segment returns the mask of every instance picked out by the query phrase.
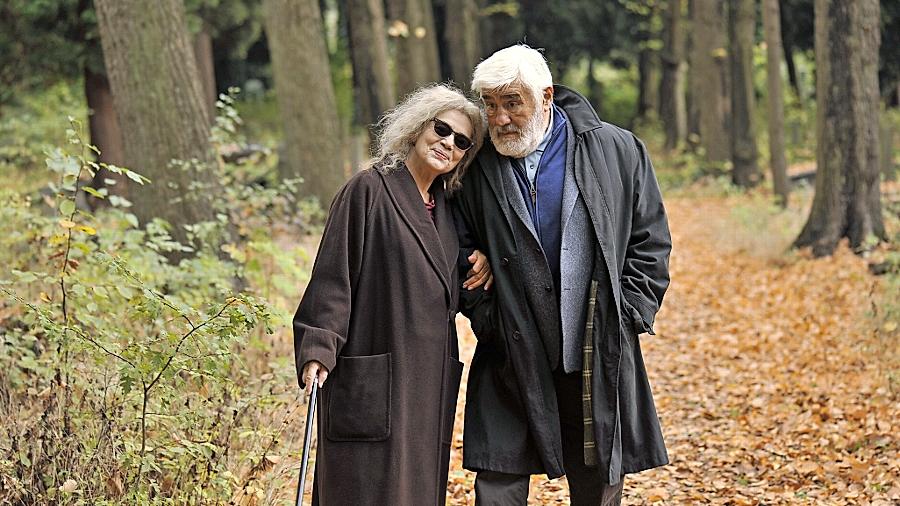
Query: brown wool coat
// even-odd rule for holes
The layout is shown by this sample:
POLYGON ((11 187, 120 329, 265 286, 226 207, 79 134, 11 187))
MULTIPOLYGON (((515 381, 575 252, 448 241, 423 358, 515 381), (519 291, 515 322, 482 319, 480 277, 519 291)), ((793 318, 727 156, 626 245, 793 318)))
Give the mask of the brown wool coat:
POLYGON ((436 204, 434 222, 428 215, 411 174, 403 167, 384 174, 374 169, 362 171, 347 182, 335 198, 330 211, 312 275, 293 322, 297 374, 308 360, 317 360, 331 371, 320 393, 317 458, 315 464, 314 504, 326 506, 355 505, 403 506, 444 505, 452 431, 458 389, 463 365, 459 362, 455 324, 458 242, 440 178, 431 189, 436 204))

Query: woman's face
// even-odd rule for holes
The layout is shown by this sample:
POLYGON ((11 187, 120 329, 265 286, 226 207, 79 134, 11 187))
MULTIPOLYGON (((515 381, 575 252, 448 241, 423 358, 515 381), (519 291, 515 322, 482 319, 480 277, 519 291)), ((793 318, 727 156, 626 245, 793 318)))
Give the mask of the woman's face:
POLYGON ((459 110, 448 110, 439 114, 434 118, 450 127, 454 133, 441 138, 435 130, 436 120, 429 121, 418 138, 408 159, 408 163, 416 166, 421 170, 429 172, 436 177, 451 172, 465 155, 465 151, 456 146, 455 140, 456 134, 461 134, 472 140, 473 128, 467 116, 459 110))

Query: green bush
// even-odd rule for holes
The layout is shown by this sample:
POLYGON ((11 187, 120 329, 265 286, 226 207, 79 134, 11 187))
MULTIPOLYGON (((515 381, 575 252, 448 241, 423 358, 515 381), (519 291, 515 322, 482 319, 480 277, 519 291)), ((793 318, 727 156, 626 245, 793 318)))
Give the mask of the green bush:
MULTIPOLYGON (((262 298, 295 297, 306 276, 306 261, 298 246, 284 246, 278 237, 296 236, 305 224, 282 186, 265 186, 256 179, 260 171, 244 166, 224 166, 220 175, 227 188, 218 205, 226 212, 219 222, 192 225, 193 237, 199 240, 214 230, 232 238, 219 250, 203 243, 191 257, 173 265, 166 254, 186 248, 170 237, 170 225, 157 219, 140 229, 127 201, 103 189, 75 188, 78 181, 87 181, 102 166, 95 163, 79 122, 71 120, 67 148, 48 151, 46 165, 57 179, 50 187, 49 206, 19 191, 0 189, 0 262, 9 267, 0 282, 7 301, 0 309, 0 504, 220 504, 247 490, 273 450, 285 451, 279 437, 288 419, 274 421, 275 415, 296 404, 296 387, 290 355, 281 350, 272 358, 265 336, 290 315, 262 298), (77 207, 75 196, 81 189, 110 204, 92 212, 77 207)), ((228 143, 239 122, 229 97, 222 97, 222 114, 213 139, 228 143)), ((132 170, 103 165, 109 171, 126 175, 138 185, 147 182, 132 170)))

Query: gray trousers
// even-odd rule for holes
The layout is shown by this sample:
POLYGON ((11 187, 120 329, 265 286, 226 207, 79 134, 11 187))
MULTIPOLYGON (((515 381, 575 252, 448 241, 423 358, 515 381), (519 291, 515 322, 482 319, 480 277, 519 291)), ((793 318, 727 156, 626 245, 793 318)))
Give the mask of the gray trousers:
MULTIPOLYGON (((621 504, 624 477, 617 485, 611 486, 607 484, 596 467, 589 467, 584 464, 583 449, 583 436, 581 371, 570 374, 554 373, 554 379, 558 401, 562 437, 563 461, 570 492, 570 501, 572 506, 617 506, 621 504)), ((523 506, 527 504, 530 476, 503 473, 492 471, 478 471, 475 482, 476 506, 523 506)))

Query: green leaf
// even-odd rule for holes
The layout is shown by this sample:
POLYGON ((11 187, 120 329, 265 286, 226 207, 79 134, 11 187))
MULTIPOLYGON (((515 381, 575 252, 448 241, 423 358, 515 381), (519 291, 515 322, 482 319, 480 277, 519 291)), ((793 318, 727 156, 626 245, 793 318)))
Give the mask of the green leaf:
POLYGON ((38 279, 35 273, 30 271, 20 271, 12 268, 11 272, 19 281, 25 283, 29 283, 38 279))
POLYGON ((122 169, 127 177, 132 180, 142 185, 146 182, 150 182, 150 180, 139 174, 130 170, 126 169, 122 169))
POLYGON ((104 193, 102 192, 106 189, 103 189, 99 191, 91 187, 85 186, 81 188, 87 193, 97 198, 101 199, 105 199, 104 193))
POLYGON ((74 212, 76 207, 74 201, 66 199, 60 203, 59 207, 60 213, 66 216, 71 216, 74 212))
POLYGON ((117 195, 110 195, 109 200, 110 204, 115 207, 122 207, 124 208, 131 207, 132 203, 128 199, 121 197, 117 195))

